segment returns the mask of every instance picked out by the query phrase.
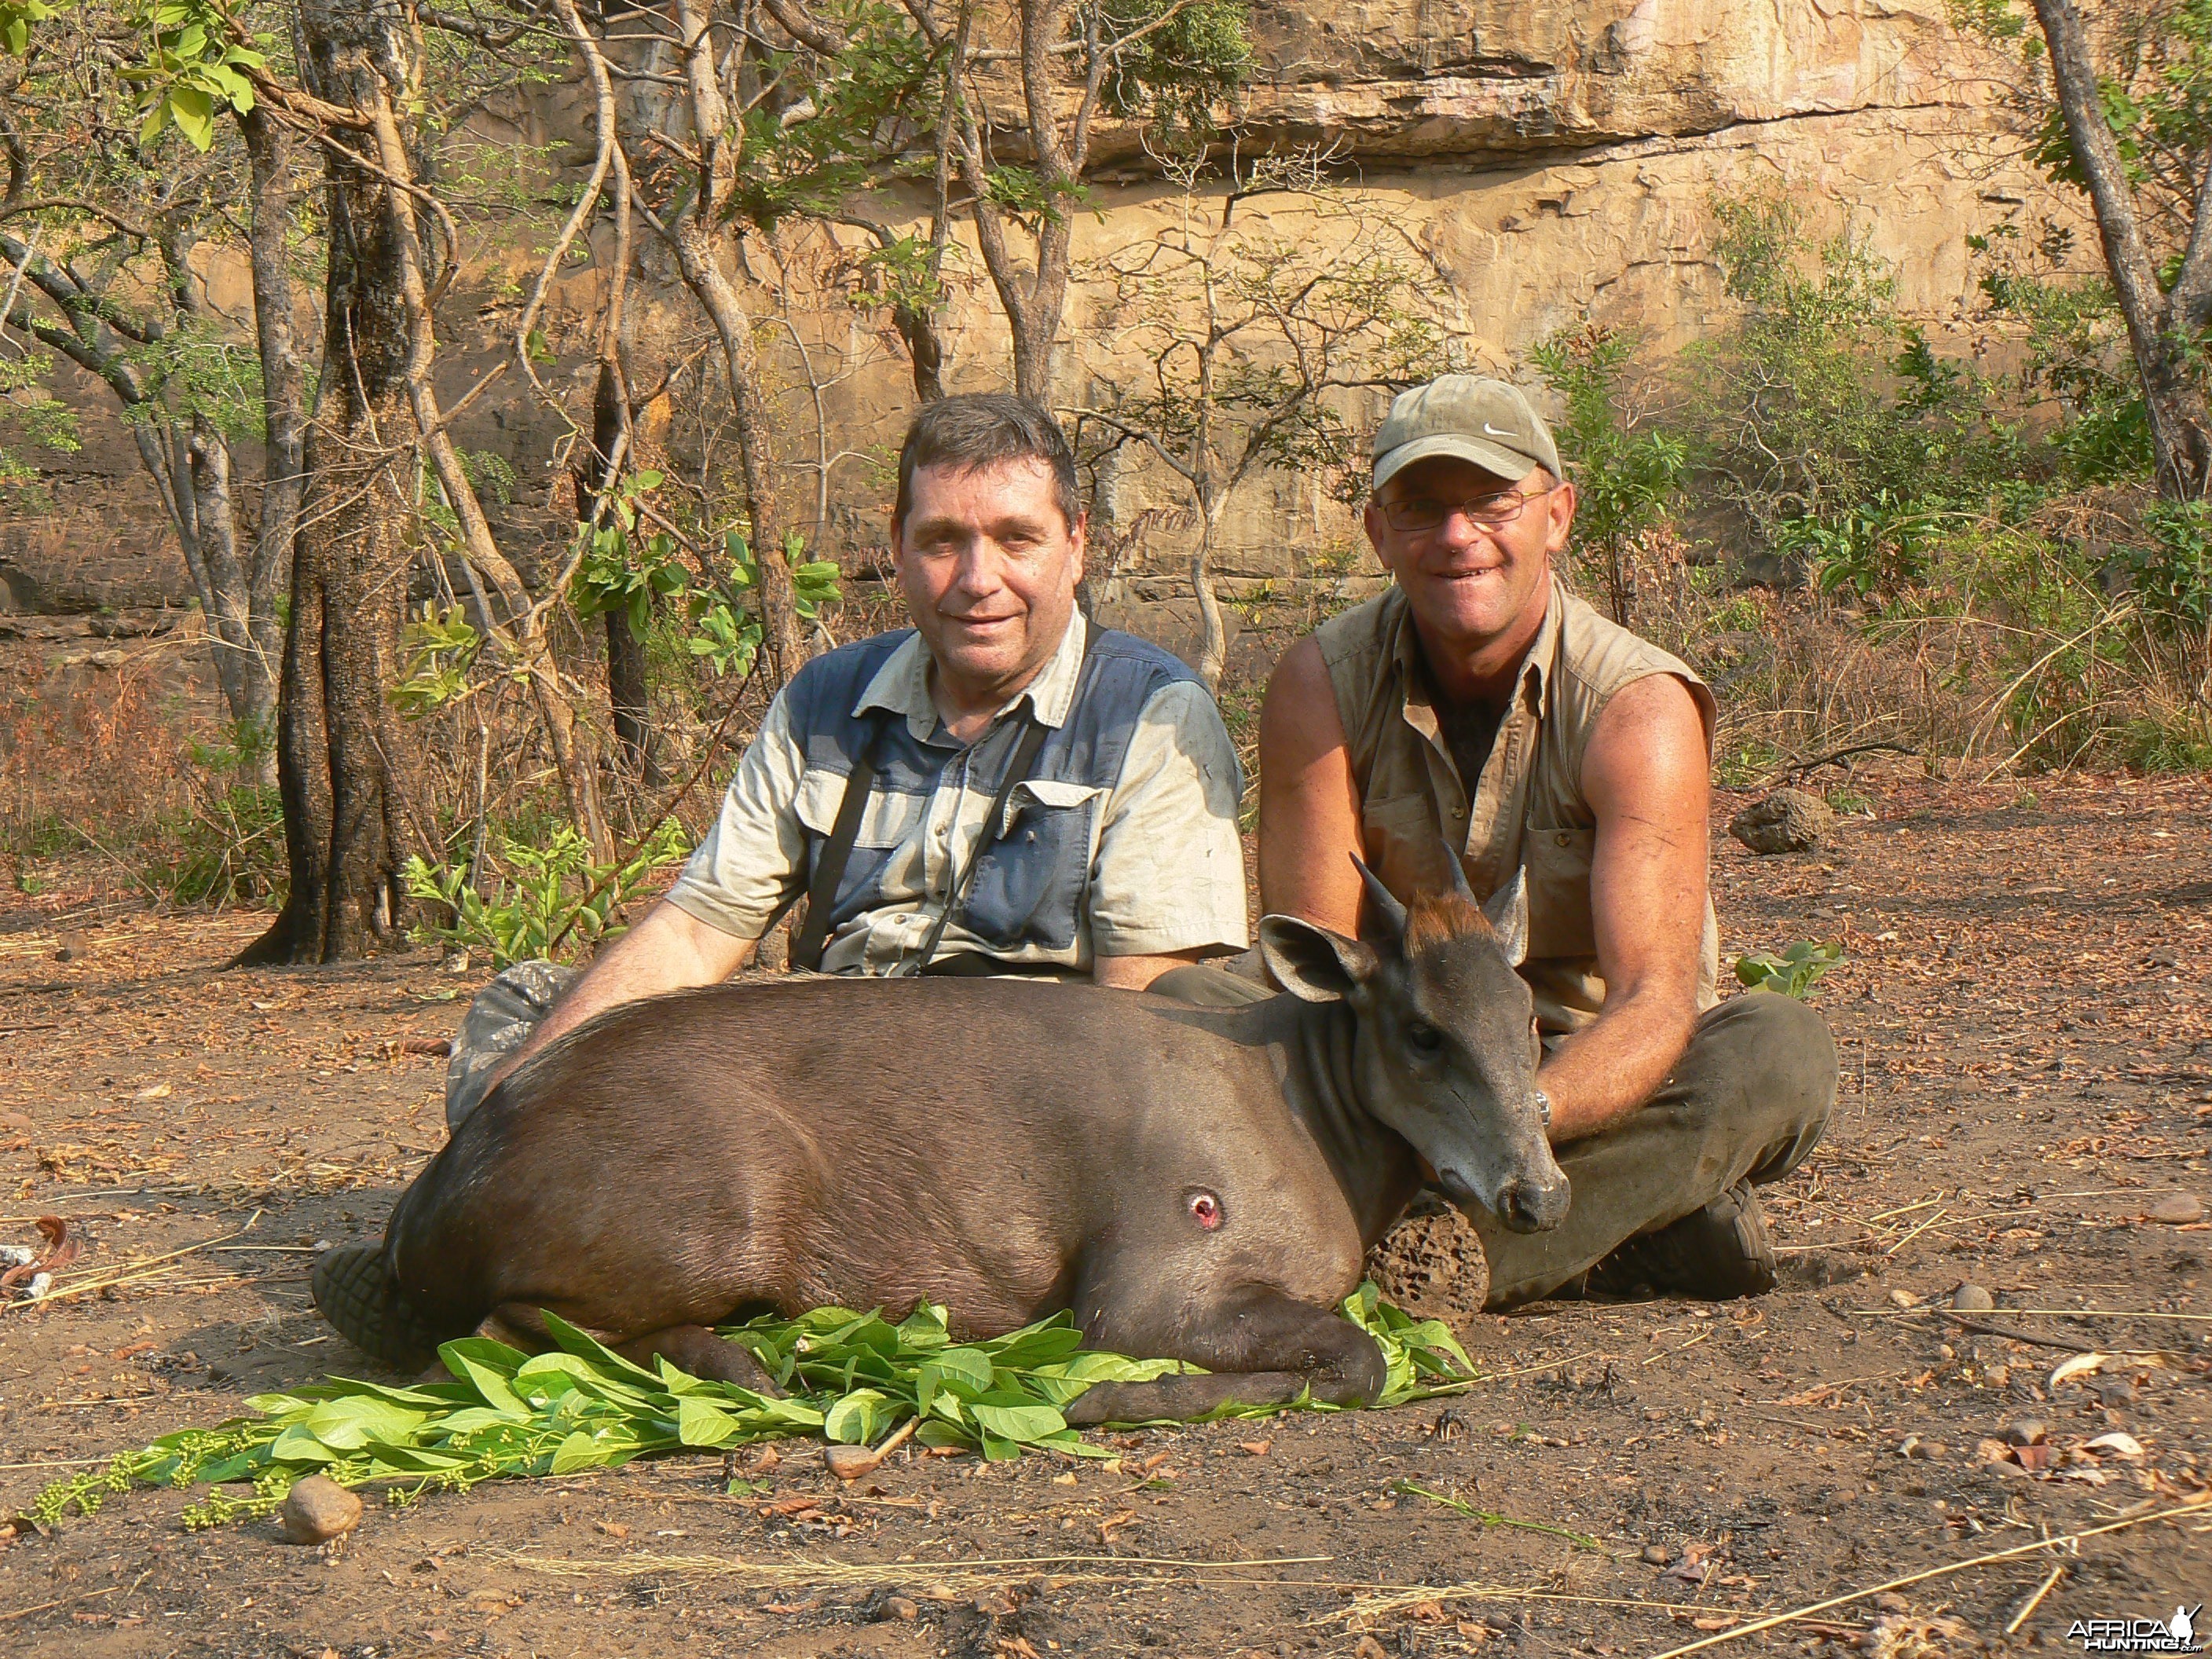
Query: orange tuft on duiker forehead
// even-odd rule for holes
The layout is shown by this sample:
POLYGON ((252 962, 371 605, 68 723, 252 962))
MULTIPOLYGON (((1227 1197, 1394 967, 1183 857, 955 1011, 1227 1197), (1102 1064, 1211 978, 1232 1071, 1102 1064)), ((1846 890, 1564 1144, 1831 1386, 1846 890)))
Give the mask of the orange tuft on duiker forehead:
POLYGON ((1492 926, 1479 907, 1461 893, 1421 894, 1409 905, 1405 948, 1410 956, 1460 938, 1492 933, 1492 926))

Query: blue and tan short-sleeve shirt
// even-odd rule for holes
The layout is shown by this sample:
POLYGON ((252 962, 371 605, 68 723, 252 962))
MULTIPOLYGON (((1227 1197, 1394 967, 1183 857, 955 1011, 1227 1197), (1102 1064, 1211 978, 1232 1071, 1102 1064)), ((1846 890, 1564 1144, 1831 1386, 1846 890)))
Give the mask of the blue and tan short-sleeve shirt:
POLYGON ((811 661, 780 693, 732 781, 719 817, 668 897, 688 915, 742 939, 759 938, 805 890, 836 819, 854 758, 877 734, 876 777, 833 908, 823 970, 879 975, 910 974, 954 881, 976 843, 1032 704, 1048 732, 1030 775, 1009 797, 1002 836, 983 853, 968 896, 946 927, 939 957, 975 952, 1013 964, 1091 972, 1096 955, 1155 955, 1211 947, 1240 951, 1249 939, 1237 812, 1243 783, 1237 756, 1213 700, 1179 659, 1126 633, 1102 631, 1085 662, 1088 623, 1079 613, 1047 665, 971 744, 948 733, 929 694, 927 648, 912 629, 855 642, 811 661))

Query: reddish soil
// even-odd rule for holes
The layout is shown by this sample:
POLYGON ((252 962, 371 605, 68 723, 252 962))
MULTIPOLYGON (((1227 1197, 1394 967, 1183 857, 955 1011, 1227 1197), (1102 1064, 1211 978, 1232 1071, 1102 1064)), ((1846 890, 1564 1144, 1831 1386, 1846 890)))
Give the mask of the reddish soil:
MULTIPOLYGON (((133 1492, 48 1537, 21 1529, 0 1549, 0 1647, 37 1655, 770 1654, 1662 1654, 1765 1616, 2008 1549, 2021 1552, 1723 1643, 1717 1652, 2081 1650, 2075 1620, 2171 1615, 2212 1591, 2212 1508, 2155 1519, 2205 1496, 2212 1455, 2212 1223, 2148 1218, 2177 1193, 2211 1199, 2212 1048, 2203 965, 2212 916, 2208 781, 1930 784, 1899 772, 1857 781, 1875 815, 1845 821, 1826 856, 1756 859, 1721 838, 1715 860, 1725 942, 1735 950, 1840 937, 1851 955, 1816 991, 1845 1056, 1838 1118, 1809 1167, 1765 1195, 1790 1279, 1755 1304, 1548 1304, 1475 1322, 1468 1344, 1490 1377, 1455 1404, 1124 1436, 1119 1467, 896 1459, 859 1490, 839 1490, 806 1444, 744 1463, 770 1495, 729 1498, 720 1458, 677 1458, 588 1478, 497 1484, 375 1511, 341 1553, 283 1545, 269 1522, 186 1534, 180 1492, 133 1492), (1995 1292, 1993 1322, 2038 1341, 1964 1331, 1923 1306, 1965 1279, 1995 1292), (2031 1416, 2048 1425, 2050 1468, 1979 1461, 1977 1443, 2031 1416), (2053 1365, 2093 1350, 2108 1363, 2054 1389, 2053 1365), (2040 1540, 2116 1528, 2047 1552, 2040 1540)), ((9 1512, 78 1461, 234 1413, 256 1389, 366 1367, 313 1315, 303 1280, 314 1243, 373 1236, 399 1187, 441 1138, 441 1060, 410 1048, 452 1030, 468 991, 425 951, 329 971, 224 972, 262 918, 93 912, 69 921, 70 883, 0 917, 0 1240, 33 1243, 36 1217, 62 1215, 88 1242, 51 1302, 0 1310, 0 1499, 9 1512), (85 931, 82 957, 54 960, 64 926, 85 931)))

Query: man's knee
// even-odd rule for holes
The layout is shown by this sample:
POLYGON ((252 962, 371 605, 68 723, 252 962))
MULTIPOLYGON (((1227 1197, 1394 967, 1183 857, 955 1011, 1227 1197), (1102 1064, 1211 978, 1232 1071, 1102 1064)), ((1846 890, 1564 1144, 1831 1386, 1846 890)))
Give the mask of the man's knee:
POLYGON ((575 969, 541 959, 515 963, 504 969, 476 994, 464 1018, 461 1031, 452 1048, 447 1073, 446 1103, 449 1131, 457 1128, 489 1092, 492 1075, 526 1039, 580 975, 575 969))
POLYGON ((1753 991, 1708 1010, 1662 1096, 1718 1129, 1748 1139, 1757 1150, 1747 1172, 1754 1181, 1771 1181, 1797 1165, 1819 1141, 1833 1107, 1838 1088, 1838 1060, 1833 1037, 1823 1017, 1803 1003, 1781 994, 1753 991))
POLYGON ((1678 1069, 1678 1077, 1724 1076, 1754 1099, 1800 1102, 1823 1118, 1832 1105, 1838 1085, 1838 1061, 1832 1034, 1822 1016, 1800 1000, 1772 993, 1757 992, 1740 995, 1706 1012, 1678 1069))

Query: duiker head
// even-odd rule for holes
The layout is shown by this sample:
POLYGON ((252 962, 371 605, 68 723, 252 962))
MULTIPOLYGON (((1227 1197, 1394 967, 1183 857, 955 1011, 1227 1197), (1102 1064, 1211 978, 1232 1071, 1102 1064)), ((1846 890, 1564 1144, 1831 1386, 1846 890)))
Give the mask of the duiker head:
POLYGON ((1291 917, 1271 915, 1261 921, 1261 948, 1277 981, 1307 1001, 1345 1000, 1357 1016, 1356 1079, 1367 1109, 1404 1137, 1436 1171, 1438 1185, 1462 1209, 1486 1208, 1514 1231, 1535 1232, 1556 1226, 1567 1212, 1570 1184, 1552 1155, 1534 1096, 1538 1046, 1530 989, 1515 969, 1527 951, 1526 883, 1522 872, 1486 906, 1474 899, 1455 853, 1443 857, 1454 882, 1442 891, 1419 896, 1409 910, 1357 859, 1368 899, 1356 940, 1291 917))

